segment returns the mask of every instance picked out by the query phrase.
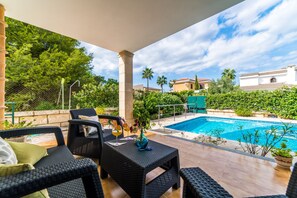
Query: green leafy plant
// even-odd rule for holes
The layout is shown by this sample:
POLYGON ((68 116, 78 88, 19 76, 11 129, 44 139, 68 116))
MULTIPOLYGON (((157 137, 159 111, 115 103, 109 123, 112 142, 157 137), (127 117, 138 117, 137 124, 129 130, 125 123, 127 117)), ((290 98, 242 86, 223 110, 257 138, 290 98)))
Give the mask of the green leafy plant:
POLYGON ((7 120, 5 120, 4 123, 4 129, 6 130, 18 128, 22 128, 33 127, 33 123, 32 121, 30 122, 24 121, 26 120, 22 120, 19 122, 14 124, 7 120))
POLYGON ((140 128, 145 130, 150 128, 150 115, 148 111, 145 106, 143 101, 134 101, 134 103, 133 108, 134 106, 133 112, 133 116, 135 120, 135 121, 134 125, 140 128))
MULTIPOLYGON (((175 95, 168 93, 163 93, 165 94, 154 92, 149 92, 144 99, 144 104, 146 108, 146 109, 150 115, 151 118, 157 118, 158 116, 158 109, 157 105, 162 105, 177 104, 181 104, 183 103, 181 99, 176 95, 175 95)), ((162 117, 172 116, 173 114, 173 108, 172 106, 170 107, 163 107, 159 109, 163 112, 162 117)), ((183 111, 183 107, 181 106, 177 106, 175 110, 176 110, 176 114, 183 111)), ((142 101, 140 100, 134 100, 137 101, 142 101)))
POLYGON ((96 107, 95 110, 97 115, 101 115, 105 114, 105 108, 103 107, 96 107))
POLYGON ((194 88, 195 90, 199 90, 200 88, 199 80, 198 79, 197 75, 195 75, 195 79, 194 88))
POLYGON ((118 107, 119 99, 119 88, 117 83, 107 83, 103 84, 101 83, 97 85, 92 83, 88 83, 90 84, 85 84, 83 85, 81 90, 73 95, 76 104, 77 104, 82 108, 107 107, 118 107))
MULTIPOLYGON (((242 137, 238 139, 239 145, 240 145, 244 152, 249 152, 247 153, 253 154, 255 155, 259 153, 260 149, 261 149, 259 145, 258 145, 260 137, 259 132, 259 130, 255 130, 254 132, 249 132, 249 131, 246 133, 242 133, 242 137)), ((240 127, 240 130, 242 130, 242 127, 240 127)))
POLYGON ((38 106, 35 107, 35 110, 50 110, 56 109, 60 108, 58 107, 54 104, 50 102, 44 101, 43 101, 39 103, 38 106))
MULTIPOLYGON (((290 129, 293 127, 287 124, 283 124, 282 128, 283 129, 279 130, 272 126, 270 130, 266 130, 264 135, 261 136, 261 135, 258 130, 242 132, 242 137, 238 139, 239 144, 245 153, 246 152, 247 152, 251 154, 259 154, 262 156, 266 156, 279 142, 283 141, 283 137, 287 135, 293 135, 293 131, 290 129), (260 139, 264 139, 263 143, 260 144, 260 139)), ((239 130, 242 130, 242 127, 239 127, 239 130)))
POLYGON ((7 101, 16 102, 16 111, 33 110, 39 105, 40 101, 47 101, 55 104, 60 90, 61 77, 65 78, 66 84, 69 85, 78 79, 80 80, 82 84, 96 82, 92 73, 92 55, 87 53, 86 49, 80 46, 79 41, 65 36, 42 29, 10 18, 6 18, 9 27, 6 30, 8 55, 6 57, 6 77, 7 81, 5 87, 7 101))
POLYGON ((297 119, 297 107, 296 103, 297 93, 297 87, 284 87, 274 91, 257 91, 247 92, 239 90, 231 92, 225 93, 217 93, 219 92, 214 93, 208 92, 206 100, 207 108, 212 109, 231 109, 235 110, 239 108, 243 107, 252 111, 260 111, 269 112, 274 114, 282 118, 289 119, 297 119))
POLYGON ((281 147, 279 148, 275 148, 271 149, 272 156, 279 156, 287 158, 292 158, 296 155, 292 155, 291 153, 291 149, 288 149, 286 144, 284 140, 281 144, 281 147))
POLYGON ((162 76, 158 76, 157 80, 157 84, 160 85, 162 92, 163 93, 164 92, 163 89, 163 85, 167 84, 167 76, 166 78, 163 74, 162 76))
POLYGON ((241 107, 235 110, 236 115, 245 117, 249 117, 253 115, 252 111, 251 110, 246 108, 241 107))
POLYGON ((153 72, 152 68, 150 68, 146 67, 142 72, 142 77, 143 79, 147 79, 147 92, 149 92, 149 79, 150 81, 153 77, 154 72, 153 72))
POLYGON ((193 96, 194 95, 194 91, 192 90, 182 90, 184 91, 176 92, 172 92, 169 94, 174 95, 175 95, 179 97, 181 99, 182 103, 187 103, 187 99, 189 96, 193 96))

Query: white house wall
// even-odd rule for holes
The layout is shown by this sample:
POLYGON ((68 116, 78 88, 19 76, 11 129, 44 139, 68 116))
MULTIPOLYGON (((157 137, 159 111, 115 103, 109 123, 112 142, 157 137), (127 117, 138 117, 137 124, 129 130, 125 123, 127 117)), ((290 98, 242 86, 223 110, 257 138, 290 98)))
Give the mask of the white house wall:
POLYGON ((271 78, 274 78, 272 77, 276 78, 276 83, 286 83, 287 79, 287 75, 285 74, 281 75, 277 75, 279 76, 274 75, 261 77, 259 79, 259 84, 268 84, 272 83, 270 82, 271 78))
POLYGON ((240 79, 240 86, 251 86, 258 85, 259 83, 258 77, 252 77, 254 78, 250 78, 240 79))
POLYGON ((296 86, 297 82, 297 72, 295 67, 288 67, 287 70, 287 83, 290 84, 295 84, 296 86))

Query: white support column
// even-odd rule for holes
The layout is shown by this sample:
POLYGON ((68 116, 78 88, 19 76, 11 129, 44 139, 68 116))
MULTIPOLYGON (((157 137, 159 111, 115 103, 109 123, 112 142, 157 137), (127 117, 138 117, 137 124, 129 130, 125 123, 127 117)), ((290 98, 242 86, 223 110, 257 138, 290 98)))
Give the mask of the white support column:
POLYGON ((119 54, 119 115, 124 118, 125 118, 128 123, 131 124, 133 123, 133 56, 134 54, 128 51, 121 51, 119 54))

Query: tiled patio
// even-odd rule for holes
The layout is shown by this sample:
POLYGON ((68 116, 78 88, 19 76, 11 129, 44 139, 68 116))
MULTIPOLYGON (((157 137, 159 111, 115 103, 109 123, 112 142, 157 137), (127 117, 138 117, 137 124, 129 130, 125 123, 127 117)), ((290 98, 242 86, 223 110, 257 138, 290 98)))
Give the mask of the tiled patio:
MULTIPOLYGON (((278 168, 275 163, 268 161, 223 150, 179 139, 173 137, 153 134, 148 134, 149 139, 174 147, 179 149, 180 161, 181 167, 188 167, 199 166, 217 181, 228 191, 235 197, 243 197, 257 195, 279 194, 285 192, 289 177, 291 172, 289 171, 278 168)), ((102 184, 106 198, 112 197, 116 198, 129 197, 110 177, 108 179, 102 180, 102 184)), ((168 190, 162 197, 182 197, 182 187, 178 190, 168 190)), ((147 179, 150 180, 162 170, 160 169, 156 169, 149 174, 147 179)), ((45 142, 41 144, 49 146, 54 142, 45 142)))

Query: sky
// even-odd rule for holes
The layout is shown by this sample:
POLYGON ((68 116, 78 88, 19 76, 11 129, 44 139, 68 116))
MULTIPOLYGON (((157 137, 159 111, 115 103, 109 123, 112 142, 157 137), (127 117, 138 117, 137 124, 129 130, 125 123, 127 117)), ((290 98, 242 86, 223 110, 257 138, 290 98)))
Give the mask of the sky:
MULTIPOLYGON (((153 44, 134 53, 133 80, 134 85, 139 84, 146 84, 146 79, 142 79, 142 70, 146 67, 152 68, 154 72, 154 77, 150 82, 150 87, 159 87, 156 83, 157 77, 163 75, 167 77, 168 81, 181 78, 194 78, 195 74, 201 78, 215 79, 220 78, 222 71, 227 68, 235 69, 237 77, 235 82, 239 83, 239 76, 244 73, 255 72, 278 69, 290 65, 297 65, 297 0, 247 0, 226 10, 172 35, 153 44)), ((86 48, 88 52, 93 54, 94 58, 92 63, 94 67, 93 72, 106 78, 113 78, 118 79, 118 54, 114 52, 92 45, 82 42, 81 45, 86 48)), ((165 85, 165 91, 170 89, 165 85)))

